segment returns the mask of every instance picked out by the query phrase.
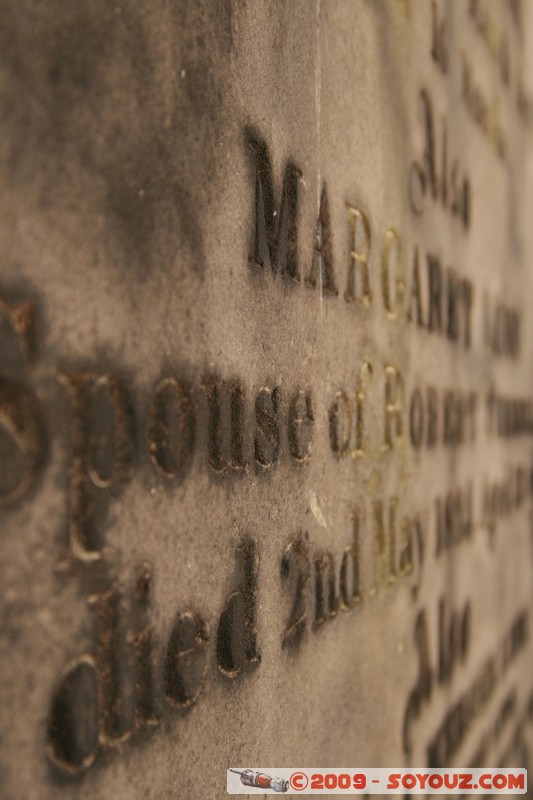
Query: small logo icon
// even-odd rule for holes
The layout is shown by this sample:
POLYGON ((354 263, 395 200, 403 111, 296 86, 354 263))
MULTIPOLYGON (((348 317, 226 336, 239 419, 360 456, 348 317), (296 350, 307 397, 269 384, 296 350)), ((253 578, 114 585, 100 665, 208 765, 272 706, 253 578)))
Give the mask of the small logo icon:
POLYGON ((230 772, 240 775, 240 778, 243 785, 264 789, 270 789, 276 792, 286 793, 289 788, 289 781, 281 778, 271 777, 263 773, 254 771, 250 769, 246 769, 242 771, 234 769, 229 769, 230 772))

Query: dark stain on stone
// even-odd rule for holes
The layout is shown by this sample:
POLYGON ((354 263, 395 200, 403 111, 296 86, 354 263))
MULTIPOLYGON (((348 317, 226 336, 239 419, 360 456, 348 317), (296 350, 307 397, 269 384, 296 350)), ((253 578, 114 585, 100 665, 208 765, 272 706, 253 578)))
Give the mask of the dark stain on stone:
POLYGON ((65 4, 56 0, 41 4, 31 0, 5 0, 0 38, 4 77, 0 100, 7 156, 4 167, 8 184, 25 189, 25 197, 42 210, 75 212, 84 239, 90 244, 100 235, 110 267, 125 268, 132 277, 143 279, 156 267, 160 269, 183 268, 184 256, 195 272, 203 271, 203 233, 215 195, 217 138, 224 127, 224 91, 233 44, 232 3, 222 0, 188 3, 170 2, 112 3, 94 0, 89 4, 65 4), (104 219, 103 230, 95 230, 95 219, 104 219))

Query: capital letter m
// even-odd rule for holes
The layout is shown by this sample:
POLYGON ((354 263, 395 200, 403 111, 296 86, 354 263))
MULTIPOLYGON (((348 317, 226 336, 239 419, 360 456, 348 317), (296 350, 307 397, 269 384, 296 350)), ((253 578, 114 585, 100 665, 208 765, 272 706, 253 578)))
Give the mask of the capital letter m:
POLYGON ((292 161, 288 162, 285 169, 279 211, 275 203, 272 167, 267 145, 252 128, 246 128, 245 134, 247 142, 254 156, 255 178, 255 225, 253 231, 251 261, 263 267, 268 260, 273 274, 283 274, 295 280, 299 280, 298 259, 298 182, 301 172, 292 161))
POLYGON ((509 774, 508 779, 508 789, 519 789, 524 790, 525 788, 524 774, 509 774))

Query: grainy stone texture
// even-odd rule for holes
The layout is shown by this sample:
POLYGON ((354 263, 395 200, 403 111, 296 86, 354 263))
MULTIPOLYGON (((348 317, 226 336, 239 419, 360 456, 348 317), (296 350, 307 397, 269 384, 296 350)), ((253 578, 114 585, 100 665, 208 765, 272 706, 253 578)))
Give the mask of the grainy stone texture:
POLYGON ((528 766, 533 711, 531 621, 533 454, 533 301, 531 7, 526 2, 179 0, 127 3, 2 0, 0 120, 0 485, 2 589, 0 794, 6 800, 224 798, 227 767, 249 766, 528 766))

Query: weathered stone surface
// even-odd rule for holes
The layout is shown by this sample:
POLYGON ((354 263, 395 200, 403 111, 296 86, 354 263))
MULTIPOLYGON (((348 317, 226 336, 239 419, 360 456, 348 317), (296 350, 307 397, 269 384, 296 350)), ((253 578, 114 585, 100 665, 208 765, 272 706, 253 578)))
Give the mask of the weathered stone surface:
POLYGON ((0 483, 2 588, 0 793, 7 800, 225 797, 226 768, 233 765, 430 766, 528 766, 533 701, 531 628, 533 365, 531 301, 533 288, 531 7, 525 2, 442 2, 339 0, 74 3, 3 0, 1 33, 0 483))

